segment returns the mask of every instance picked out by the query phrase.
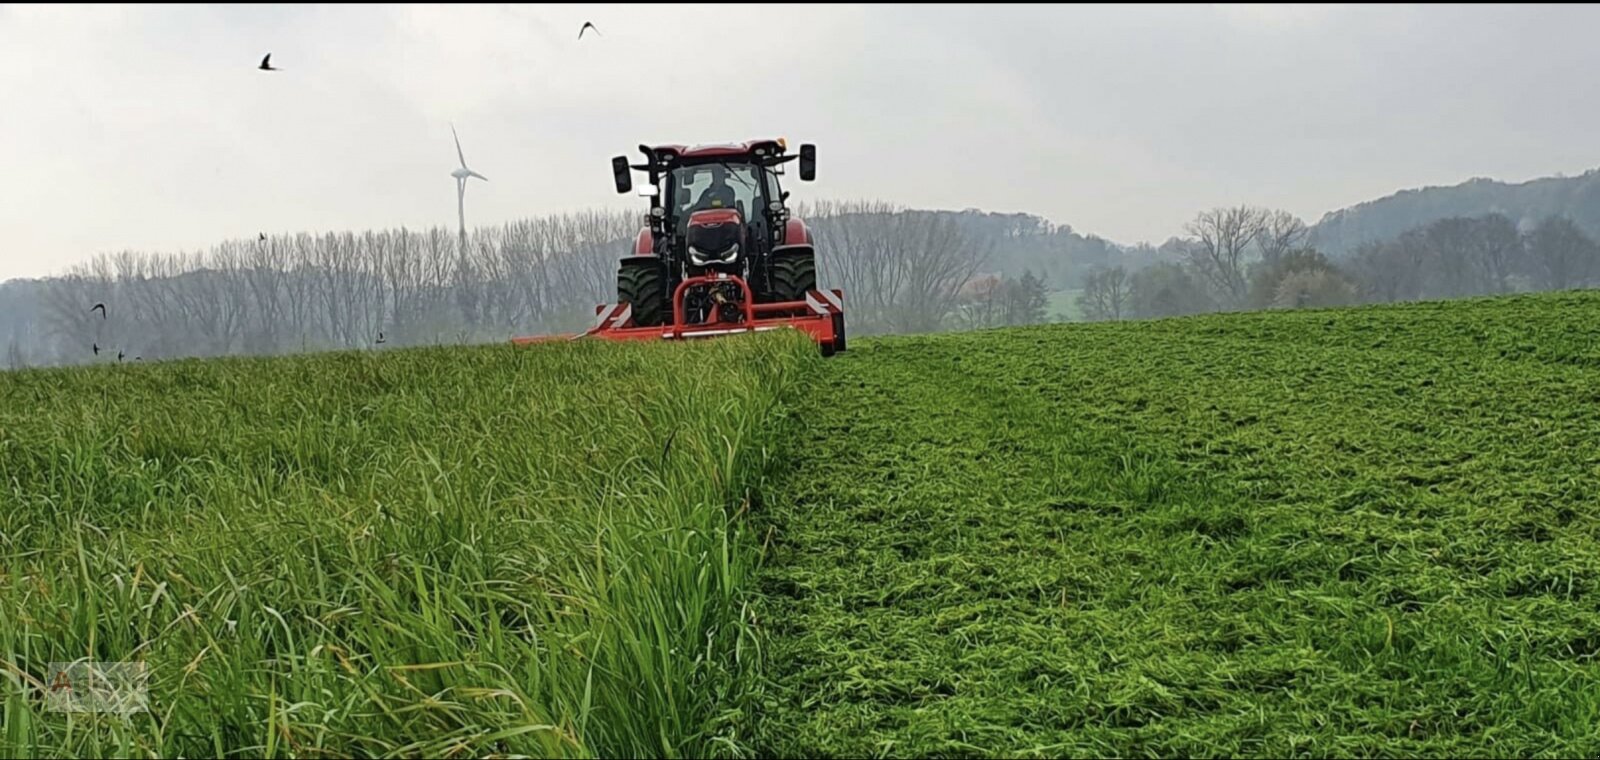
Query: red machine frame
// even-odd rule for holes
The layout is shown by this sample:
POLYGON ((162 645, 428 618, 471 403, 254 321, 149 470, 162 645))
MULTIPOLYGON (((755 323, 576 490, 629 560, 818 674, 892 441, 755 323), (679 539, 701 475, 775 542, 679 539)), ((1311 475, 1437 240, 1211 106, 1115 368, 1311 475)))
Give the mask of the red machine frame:
POLYGON ((638 326, 633 323, 631 305, 626 303, 602 304, 596 307, 596 321, 592 327, 580 334, 512 338, 512 344, 519 345, 593 337, 608 340, 676 340, 768 331, 789 327, 808 333, 827 357, 846 348, 842 290, 809 290, 803 300, 755 304, 752 290, 742 277, 721 272, 686 278, 673 290, 673 323, 651 327, 638 326), (716 282, 732 282, 743 291, 743 308, 739 321, 727 322, 720 320, 689 325, 685 322, 683 295, 690 286, 716 282))

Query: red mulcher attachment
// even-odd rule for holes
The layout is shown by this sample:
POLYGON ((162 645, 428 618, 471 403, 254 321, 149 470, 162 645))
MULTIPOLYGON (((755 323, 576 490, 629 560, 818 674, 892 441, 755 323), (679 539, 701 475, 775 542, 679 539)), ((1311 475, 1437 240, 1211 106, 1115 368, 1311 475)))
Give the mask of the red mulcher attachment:
POLYGON ((745 280, 738 276, 718 273, 688 278, 678 285, 673 295, 673 323, 649 328, 633 324, 631 304, 626 303, 602 304, 596 308, 596 321, 590 329, 580 334, 513 338, 511 343, 518 345, 592 337, 610 340, 669 340, 699 338, 768 331, 790 327, 809 333, 825 357, 846 349, 842 290, 809 290, 804 300, 772 303, 754 303, 753 294, 745 280), (743 290, 743 308, 737 320, 685 324, 683 295, 690 286, 713 282, 732 282, 743 290))

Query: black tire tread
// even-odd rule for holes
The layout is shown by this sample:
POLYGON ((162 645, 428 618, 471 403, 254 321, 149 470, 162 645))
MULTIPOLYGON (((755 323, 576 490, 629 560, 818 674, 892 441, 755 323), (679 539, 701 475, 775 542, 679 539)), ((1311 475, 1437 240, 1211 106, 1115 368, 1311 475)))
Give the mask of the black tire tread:
POLYGON ((772 287, 771 300, 775 302, 796 301, 804 299, 808 291, 816 289, 816 273, 815 256, 813 252, 797 252, 775 255, 771 262, 772 287))
POLYGON ((667 270, 661 261, 623 262, 618 272, 617 287, 618 301, 631 304, 633 321, 638 326, 651 327, 665 324, 670 318, 671 311, 667 293, 667 270))

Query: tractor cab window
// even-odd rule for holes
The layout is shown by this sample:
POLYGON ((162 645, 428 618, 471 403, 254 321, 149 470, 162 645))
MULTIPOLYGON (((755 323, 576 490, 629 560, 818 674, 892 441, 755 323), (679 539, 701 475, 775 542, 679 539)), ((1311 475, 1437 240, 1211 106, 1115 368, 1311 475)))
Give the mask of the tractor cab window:
POLYGON ((774 171, 768 171, 763 173, 767 181, 766 198, 769 203, 774 200, 778 200, 782 198, 782 193, 778 178, 778 174, 774 171))
POLYGON ((757 167, 749 164, 712 163, 681 167, 672 171, 673 203, 680 230, 687 224, 687 218, 692 212, 715 208, 731 208, 739 211, 746 224, 758 224, 764 216, 760 213, 765 200, 765 193, 761 192, 762 176, 757 167))

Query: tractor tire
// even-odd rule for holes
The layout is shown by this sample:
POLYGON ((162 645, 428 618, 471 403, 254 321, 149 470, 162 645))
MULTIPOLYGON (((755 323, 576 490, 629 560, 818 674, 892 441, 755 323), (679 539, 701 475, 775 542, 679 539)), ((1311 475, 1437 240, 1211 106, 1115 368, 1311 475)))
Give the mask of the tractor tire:
POLYGON ((814 253, 809 251, 778 254, 773 257, 770 264, 772 289, 769 302, 782 302, 803 300, 806 296, 807 292, 816 288, 816 270, 814 253))
POLYGON ((661 326, 671 320, 671 308, 667 291, 668 278, 666 265, 658 259, 648 258, 643 260, 623 262, 618 272, 617 286, 618 302, 628 302, 632 307, 632 318, 635 325, 645 327, 661 326))

